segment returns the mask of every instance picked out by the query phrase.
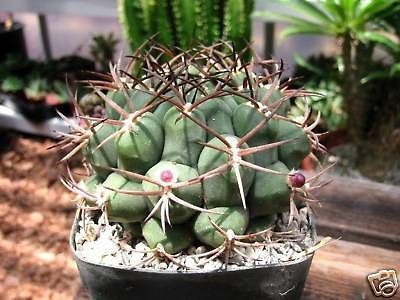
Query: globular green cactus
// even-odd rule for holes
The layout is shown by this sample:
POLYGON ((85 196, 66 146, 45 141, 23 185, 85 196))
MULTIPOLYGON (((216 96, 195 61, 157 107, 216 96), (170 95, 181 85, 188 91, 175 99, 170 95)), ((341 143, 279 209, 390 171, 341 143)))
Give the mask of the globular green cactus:
POLYGON ((119 0, 119 17, 123 30, 132 50, 136 50, 145 41, 156 34, 155 40, 167 46, 176 46, 182 49, 189 49, 198 44, 210 45, 221 39, 233 41, 239 50, 243 49, 251 38, 251 15, 255 0, 158 0, 119 0))
POLYGON ((302 99, 309 94, 303 90, 294 90, 279 81, 282 71, 280 62, 256 60, 250 63, 243 62, 241 54, 235 52, 228 42, 207 47, 197 48, 170 56, 173 51, 154 43, 151 51, 144 51, 134 56, 129 66, 141 65, 143 77, 134 77, 128 69, 121 71, 112 68, 111 75, 102 75, 102 79, 88 83, 105 103, 107 116, 103 118, 79 115, 82 125, 71 124, 73 129, 59 144, 64 148, 69 144, 76 146, 63 160, 67 160, 81 149, 92 174, 80 185, 72 178, 62 181, 72 190, 82 196, 81 208, 101 211, 109 222, 118 222, 136 238, 142 238, 149 247, 172 255, 194 244, 203 244, 212 248, 211 253, 217 255, 232 247, 234 241, 259 242, 266 230, 271 230, 278 214, 285 212, 296 213, 296 208, 313 199, 313 178, 307 179, 298 171, 302 160, 315 149, 323 149, 318 140, 318 135, 312 132, 316 124, 298 123, 286 117, 287 102, 298 97, 302 99))

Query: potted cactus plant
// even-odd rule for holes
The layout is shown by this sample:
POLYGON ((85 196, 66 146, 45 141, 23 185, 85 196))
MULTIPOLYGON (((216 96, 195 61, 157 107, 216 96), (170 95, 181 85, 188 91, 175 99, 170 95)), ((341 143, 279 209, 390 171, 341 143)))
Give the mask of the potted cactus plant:
POLYGON ((81 126, 71 122, 72 132, 64 135, 59 147, 74 147, 61 161, 66 162, 81 150, 89 175, 80 181, 70 172, 62 181, 66 187, 75 193, 78 209, 71 235, 71 246, 83 281, 93 299, 154 299, 159 296, 168 299, 236 299, 244 297, 251 299, 295 299, 300 297, 315 249, 319 247, 309 204, 315 200, 313 192, 325 183, 319 182, 319 174, 307 178, 297 169, 304 157, 321 148, 317 135, 312 132, 316 124, 307 124, 307 114, 301 124, 286 118, 289 100, 309 95, 307 91, 290 89, 280 82, 282 62, 260 60, 256 55, 252 62, 244 64, 242 57, 247 49, 237 54, 228 43, 223 42, 207 47, 201 47, 176 54, 155 42, 146 51, 137 51, 124 71, 115 66, 109 74, 99 75, 99 80, 89 80, 85 83, 105 102, 105 117, 84 115, 74 99, 81 126))

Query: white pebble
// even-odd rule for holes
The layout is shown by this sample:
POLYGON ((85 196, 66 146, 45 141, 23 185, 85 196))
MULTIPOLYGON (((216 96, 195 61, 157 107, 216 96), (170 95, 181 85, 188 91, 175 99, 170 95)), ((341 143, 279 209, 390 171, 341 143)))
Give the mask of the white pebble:
POLYGON ((187 252, 189 255, 193 255, 196 254, 196 248, 194 246, 190 246, 192 247, 188 248, 187 252))
POLYGON ((141 243, 138 243, 135 247, 136 250, 141 251, 148 251, 149 249, 149 247, 145 244, 143 242, 139 242, 141 243))
POLYGON ((244 253, 247 256, 253 259, 256 259, 257 258, 255 250, 253 247, 246 247, 244 253))
POLYGON ((144 257, 144 253, 133 251, 132 252, 129 256, 130 260, 130 263, 134 265, 138 264, 142 259, 144 257))
POLYGON ((233 257, 231 257, 229 262, 234 264, 241 265, 244 263, 244 258, 240 255, 237 254, 233 255, 233 257))
POLYGON ((166 264, 168 263, 162 262, 158 265, 159 269, 163 269, 163 270, 167 269, 168 265, 166 264))
POLYGON ((204 266, 204 270, 207 271, 213 271, 221 268, 222 266, 222 262, 218 260, 214 261, 211 261, 205 264, 204 266))
POLYGON ((196 248, 195 253, 197 255, 199 255, 207 252, 207 248, 204 246, 200 246, 196 248))
POLYGON ((187 266, 189 268, 196 268, 197 266, 197 264, 195 260, 193 260, 195 259, 191 257, 187 257, 185 261, 185 266, 187 266))

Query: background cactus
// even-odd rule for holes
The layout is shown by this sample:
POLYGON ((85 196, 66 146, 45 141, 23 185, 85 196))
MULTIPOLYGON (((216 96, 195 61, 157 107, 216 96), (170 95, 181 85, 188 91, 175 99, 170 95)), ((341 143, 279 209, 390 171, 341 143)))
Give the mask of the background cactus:
POLYGON ((156 34, 155 40, 167 46, 176 46, 182 49, 188 49, 200 43, 206 45, 210 45, 221 39, 233 41, 238 50, 243 49, 251 38, 251 14, 254 4, 254 0, 193 0, 189 1, 185 0, 144 0, 140 1, 132 0, 119 0, 119 17, 123 30, 132 50, 136 50, 140 45, 152 36, 156 34))
POLYGON ((82 115, 77 106, 78 116, 84 125, 71 124, 73 130, 58 144, 63 147, 74 145, 73 149, 63 160, 67 160, 81 149, 91 172, 83 184, 78 184, 73 177, 62 179, 66 186, 81 196, 79 205, 83 212, 89 209, 101 211, 109 222, 120 222, 126 230, 132 229, 132 235, 143 238, 150 247, 167 254, 174 254, 196 243, 209 246, 213 255, 221 254, 235 242, 242 244, 253 239, 260 240, 260 234, 272 229, 278 213, 290 212, 289 224, 297 213, 297 206, 301 207, 314 200, 313 195, 315 177, 306 179, 297 171, 303 158, 311 154, 312 149, 324 149, 318 142, 318 135, 312 132, 316 124, 307 125, 307 114, 301 124, 286 118, 287 101, 309 95, 305 90, 293 90, 279 81, 283 69, 280 62, 262 60, 256 57, 252 63, 243 63, 242 56, 244 52, 238 53, 227 43, 220 43, 209 47, 202 47, 178 54, 158 44, 151 44, 151 49, 135 56, 129 66, 139 66, 143 74, 139 79, 131 74, 131 69, 117 70, 115 66, 108 75, 99 75, 100 80, 86 82, 105 103, 107 118, 99 118, 82 115))

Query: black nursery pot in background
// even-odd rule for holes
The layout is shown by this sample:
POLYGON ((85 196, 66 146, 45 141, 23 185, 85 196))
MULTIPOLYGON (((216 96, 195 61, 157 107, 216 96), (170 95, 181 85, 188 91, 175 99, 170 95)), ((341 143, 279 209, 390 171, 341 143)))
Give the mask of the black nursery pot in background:
POLYGON ((57 116, 56 110, 60 111, 60 112, 66 116, 72 116, 72 107, 71 103, 62 103, 57 105, 51 106, 47 104, 44 100, 37 101, 33 101, 27 100, 24 94, 20 92, 20 94, 11 98, 20 113, 30 120, 34 122, 42 122, 49 119, 57 116))
POLYGON ((88 289, 91 299, 96 300, 108 300, 112 299, 125 300, 152 300, 156 299, 175 300, 211 300, 215 299, 222 300, 247 299, 251 300, 300 299, 313 257, 312 253, 298 261, 289 263, 254 267, 230 271, 198 272, 174 272, 125 269, 96 264, 80 259, 77 255, 75 249, 75 234, 77 226, 75 221, 71 235, 70 243, 80 274, 83 283, 88 289))
POLYGON ((26 46, 23 31, 23 25, 17 22, 13 22, 10 28, 7 28, 4 22, 0 22, 0 63, 6 59, 9 54, 17 55, 23 59, 27 58, 26 46))

